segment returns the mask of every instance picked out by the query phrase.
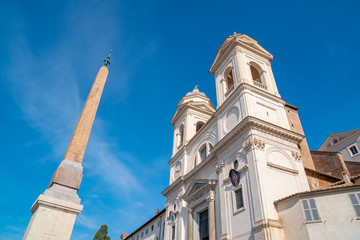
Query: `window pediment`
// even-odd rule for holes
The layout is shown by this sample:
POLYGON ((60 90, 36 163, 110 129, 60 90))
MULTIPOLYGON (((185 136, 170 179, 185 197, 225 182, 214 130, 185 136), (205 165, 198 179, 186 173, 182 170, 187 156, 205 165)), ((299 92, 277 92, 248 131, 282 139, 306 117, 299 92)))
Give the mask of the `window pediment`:
POLYGON ((201 180, 195 180, 188 188, 183 197, 184 200, 188 202, 189 201, 195 198, 203 193, 208 191, 211 189, 215 188, 215 187, 217 184, 217 180, 208 179, 205 179, 201 180))

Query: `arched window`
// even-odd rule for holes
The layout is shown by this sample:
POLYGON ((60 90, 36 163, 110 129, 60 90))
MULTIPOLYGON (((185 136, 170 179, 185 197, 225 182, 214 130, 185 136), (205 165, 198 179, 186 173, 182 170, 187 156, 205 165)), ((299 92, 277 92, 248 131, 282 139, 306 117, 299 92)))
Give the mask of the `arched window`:
POLYGON ((203 127, 205 123, 201 121, 200 121, 196 123, 196 132, 197 132, 203 127))
POLYGON ((267 88, 265 80, 264 72, 260 66, 256 63, 254 62, 250 62, 249 65, 250 65, 250 69, 252 78, 254 85, 261 88, 265 90, 267 90, 267 88))
POLYGON ((225 71, 224 77, 225 83, 225 97, 226 97, 231 93, 234 88, 234 82, 233 73, 231 68, 229 68, 229 69, 225 71))
POLYGON ((234 86, 234 82, 232 70, 227 74, 226 79, 228 87, 228 90, 232 88, 234 86))
POLYGON ((205 143, 202 148, 200 148, 199 152, 200 154, 200 158, 202 162, 207 156, 207 146, 205 143))
POLYGON ((251 66, 250 65, 251 73, 253 81, 257 82, 262 83, 259 71, 255 68, 255 67, 251 66))
POLYGON ((184 135, 184 125, 182 125, 179 127, 178 138, 178 147, 182 146, 183 145, 184 135))

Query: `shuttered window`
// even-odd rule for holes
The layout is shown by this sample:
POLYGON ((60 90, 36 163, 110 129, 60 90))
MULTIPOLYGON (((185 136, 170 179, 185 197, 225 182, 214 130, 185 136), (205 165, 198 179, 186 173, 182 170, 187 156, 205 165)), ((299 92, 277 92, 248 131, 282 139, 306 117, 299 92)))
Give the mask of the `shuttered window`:
POLYGON ((305 217, 307 222, 313 222, 320 221, 320 217, 318 212, 316 204, 315 199, 303 199, 302 202, 304 213, 305 217))
POLYGON ((360 193, 356 193, 352 194, 349 194, 349 195, 351 201, 356 214, 357 218, 360 218, 360 193))

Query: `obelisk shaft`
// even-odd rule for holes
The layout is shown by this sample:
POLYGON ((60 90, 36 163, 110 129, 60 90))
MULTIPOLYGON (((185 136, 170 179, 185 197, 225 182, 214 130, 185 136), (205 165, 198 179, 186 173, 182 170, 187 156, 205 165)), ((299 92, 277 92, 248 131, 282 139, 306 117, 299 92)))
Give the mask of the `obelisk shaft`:
POLYGON ((49 188, 55 183, 60 185, 69 187, 77 190, 79 189, 83 174, 82 173, 82 168, 81 164, 83 159, 87 144, 90 134, 97 110, 108 73, 108 69, 106 66, 102 66, 99 71, 96 77, 85 104, 73 135, 65 155, 64 159, 54 174, 50 183, 49 188))
POLYGON ((80 163, 82 163, 83 158, 92 127, 95 117, 100 100, 104 87, 108 73, 108 69, 106 66, 102 66, 99 71, 94 82, 85 104, 80 117, 73 135, 67 150, 64 158, 70 160, 80 163))

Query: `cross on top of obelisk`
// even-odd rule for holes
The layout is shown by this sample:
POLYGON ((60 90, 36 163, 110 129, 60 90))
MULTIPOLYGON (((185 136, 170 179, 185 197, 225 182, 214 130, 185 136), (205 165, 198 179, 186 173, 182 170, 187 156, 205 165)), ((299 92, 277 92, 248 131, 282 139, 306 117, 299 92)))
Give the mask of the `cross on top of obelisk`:
POLYGON ((104 64, 105 67, 106 65, 106 67, 111 64, 110 62, 110 58, 112 51, 112 49, 109 54, 105 60, 103 60, 104 64))

